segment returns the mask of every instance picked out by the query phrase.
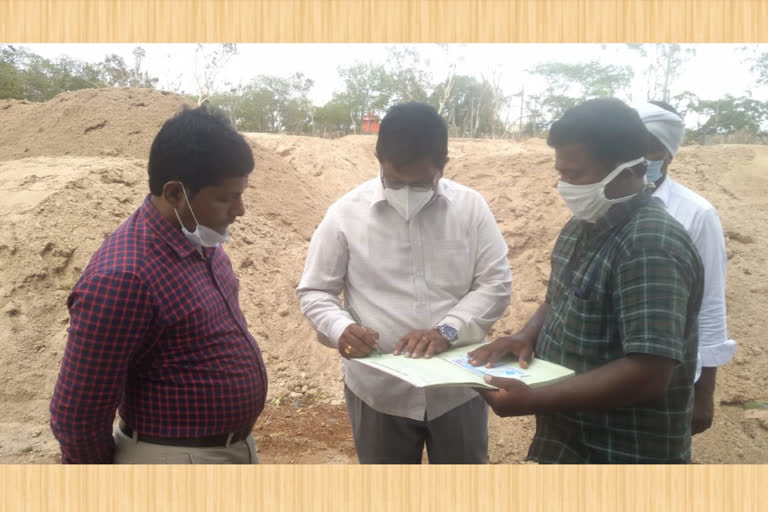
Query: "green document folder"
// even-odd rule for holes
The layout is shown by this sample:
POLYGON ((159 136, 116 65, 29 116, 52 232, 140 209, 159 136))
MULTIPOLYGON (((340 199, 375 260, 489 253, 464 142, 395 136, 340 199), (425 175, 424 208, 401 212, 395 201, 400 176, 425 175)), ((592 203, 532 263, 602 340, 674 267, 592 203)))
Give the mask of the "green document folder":
POLYGON ((509 378, 516 378, 534 388, 551 384, 574 375, 572 370, 556 364, 534 358, 526 369, 522 369, 515 358, 506 358, 500 361, 491 369, 484 366, 473 367, 466 362, 466 354, 485 344, 481 343, 473 345, 456 348, 434 356, 429 359, 420 358, 414 359, 399 355, 387 354, 354 359, 354 361, 379 370, 399 378, 416 387, 466 386, 493 389, 498 389, 484 381, 484 375, 492 375, 509 378))

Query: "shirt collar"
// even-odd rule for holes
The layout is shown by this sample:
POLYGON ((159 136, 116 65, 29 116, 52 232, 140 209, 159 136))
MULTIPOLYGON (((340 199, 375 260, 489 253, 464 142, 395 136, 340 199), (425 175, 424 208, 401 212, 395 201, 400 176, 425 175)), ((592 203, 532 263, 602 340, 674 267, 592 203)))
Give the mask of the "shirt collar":
POLYGON ((160 213, 151 202, 151 194, 148 194, 140 208, 142 214, 150 228, 161 240, 174 250, 180 258, 184 258, 197 251, 195 246, 190 243, 179 229, 161 215, 160 213))
MULTIPOLYGON (((371 207, 387 199, 384 194, 384 188, 380 178, 377 176, 374 187, 374 191, 371 199, 370 206, 371 207)), ((436 196, 442 196, 450 203, 454 197, 453 192, 446 184, 444 179, 442 177, 438 182, 436 196)))
POLYGON ((669 199, 670 199, 672 184, 671 186, 672 181, 670 177, 667 175, 661 184, 654 191, 653 196, 661 200, 667 207, 669 204, 669 199))

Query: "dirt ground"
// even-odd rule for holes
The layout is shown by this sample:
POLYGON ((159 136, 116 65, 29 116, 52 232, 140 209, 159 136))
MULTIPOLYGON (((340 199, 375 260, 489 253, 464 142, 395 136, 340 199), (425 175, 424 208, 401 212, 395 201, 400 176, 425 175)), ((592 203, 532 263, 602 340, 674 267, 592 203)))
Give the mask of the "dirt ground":
MULTIPOLYGON (((44 104, 0 101, 0 249, 0 463, 57 463, 59 446, 50 432, 48 406, 65 344, 68 321, 66 297, 93 253, 106 236, 137 208, 146 194, 146 159, 151 141, 161 124, 186 102, 180 97, 146 89, 83 90, 63 94, 44 104)), ((333 200, 378 172, 372 136, 350 136, 338 140, 248 133, 256 164, 246 195, 247 215, 232 227, 232 241, 225 247, 241 280, 241 303, 250 327, 264 351, 270 382, 268 404, 254 429, 263 463, 356 463, 345 407, 343 403, 339 355, 317 343, 313 332, 299 312, 295 294, 310 236, 333 200)), ((768 463, 768 421, 744 418, 743 402, 768 399, 768 357, 763 337, 768 325, 764 310, 768 291, 768 146, 685 146, 672 165, 673 178, 705 195, 719 210, 727 238, 729 335, 740 344, 734 360, 719 371, 714 428, 694 438, 695 463, 768 463)), ((551 150, 540 140, 512 141, 451 139, 446 176, 480 191, 488 202, 507 242, 514 279, 511 304, 489 337, 518 329, 543 298, 549 270, 548 255, 568 212, 557 195, 551 150)), ((490 423, 490 457, 492 463, 514 463, 522 461, 535 428, 531 418, 502 419, 492 416, 490 423)))

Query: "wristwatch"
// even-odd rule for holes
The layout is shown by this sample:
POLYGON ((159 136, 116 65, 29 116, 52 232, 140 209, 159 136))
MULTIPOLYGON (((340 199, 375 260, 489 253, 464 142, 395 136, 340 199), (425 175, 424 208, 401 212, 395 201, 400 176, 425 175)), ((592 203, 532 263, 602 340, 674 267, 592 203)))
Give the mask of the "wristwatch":
POLYGON ((452 326, 447 324, 443 324, 436 327, 438 331, 443 338, 449 345, 454 343, 458 337, 458 331, 452 326))

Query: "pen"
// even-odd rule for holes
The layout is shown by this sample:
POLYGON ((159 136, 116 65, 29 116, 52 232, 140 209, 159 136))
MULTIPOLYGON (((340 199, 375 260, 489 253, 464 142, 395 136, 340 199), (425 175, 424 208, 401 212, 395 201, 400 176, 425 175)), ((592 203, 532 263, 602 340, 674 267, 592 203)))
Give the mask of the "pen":
MULTIPOLYGON (((350 314, 352 318, 359 326, 363 327, 362 323, 360 319, 354 310, 350 307, 351 308, 347 308, 348 313, 350 314)), ((378 347, 379 346, 375 346, 375 352, 377 356, 377 357, 381 357, 382 354, 378 347)))

